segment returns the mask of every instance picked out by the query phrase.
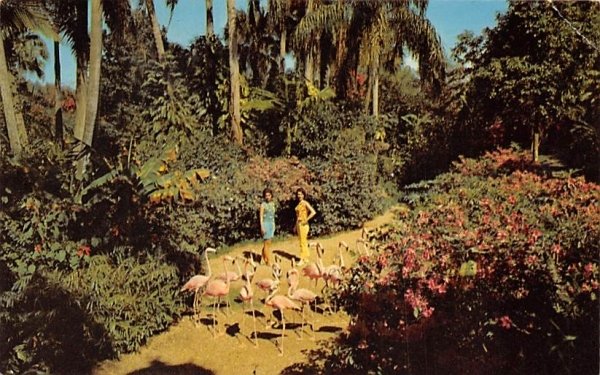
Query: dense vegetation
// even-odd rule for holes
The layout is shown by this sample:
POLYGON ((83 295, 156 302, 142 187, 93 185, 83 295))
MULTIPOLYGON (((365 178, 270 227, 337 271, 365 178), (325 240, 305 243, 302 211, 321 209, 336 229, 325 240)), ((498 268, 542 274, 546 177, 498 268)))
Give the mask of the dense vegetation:
POLYGON ((361 258, 349 271, 349 276, 336 298, 352 316, 349 333, 341 338, 337 354, 331 364, 342 373, 427 373, 441 371, 448 373, 496 373, 595 374, 599 371, 597 358, 599 313, 598 304, 599 273, 597 255, 600 250, 599 210, 600 186, 568 175, 558 175, 546 166, 532 163, 524 153, 501 149, 478 160, 464 159, 454 165, 452 172, 440 175, 436 179, 407 186, 404 200, 413 208, 407 216, 397 218, 395 223, 372 234, 370 242, 378 255, 361 258))
MULTIPOLYGON (((424 16, 428 1, 269 1, 266 8, 251 0, 247 12, 231 9, 225 41, 218 38, 208 24, 206 34, 184 47, 162 37, 151 0, 132 8, 129 0, 4 1, 0 2, 0 83, 2 103, 0 153, 0 372, 25 370, 85 372, 98 360, 138 349, 150 337, 178 319, 187 301, 176 292, 182 281, 199 269, 199 249, 257 238, 257 207, 263 187, 271 186, 278 203, 278 234, 290 233, 293 227, 293 189, 304 186, 317 211, 313 235, 357 227, 402 198, 414 206, 409 218, 374 239, 380 256, 359 261, 339 302, 353 317, 352 333, 341 341, 339 352, 345 370, 390 372, 419 369, 403 359, 418 355, 393 345, 395 339, 421 342, 412 329, 464 350, 465 365, 481 366, 489 350, 498 369, 514 358, 536 359, 518 364, 524 370, 567 369, 577 374, 597 369, 597 302, 598 187, 582 179, 597 180, 600 150, 598 99, 600 12, 597 2, 521 2, 511 4, 496 26, 479 36, 465 34, 453 51, 454 61, 445 60, 436 31, 424 16), (462 160, 455 172, 404 190, 405 185, 436 176, 460 155, 474 155, 515 142, 527 147, 531 142, 544 153, 556 153, 571 170, 570 178, 555 178, 507 150, 478 161, 462 160), (40 35, 68 42, 77 60, 77 88, 62 87, 59 73, 54 86, 29 83, 26 74, 41 74, 43 63, 53 63, 60 72, 60 58, 45 49, 40 35), (406 48, 418 57, 418 73, 400 64, 406 48), (370 302, 391 298, 396 310, 369 310, 370 302), (512 352, 494 351, 515 338, 523 344, 512 352), (292 69, 283 70, 285 54, 293 54, 298 64, 292 69), (380 320, 364 319, 370 313, 393 315, 380 320), (391 277, 391 269, 410 268, 391 277), (503 227, 514 226, 509 237, 503 227)), ((452 352, 433 361, 435 351, 424 356, 441 369, 452 352)))

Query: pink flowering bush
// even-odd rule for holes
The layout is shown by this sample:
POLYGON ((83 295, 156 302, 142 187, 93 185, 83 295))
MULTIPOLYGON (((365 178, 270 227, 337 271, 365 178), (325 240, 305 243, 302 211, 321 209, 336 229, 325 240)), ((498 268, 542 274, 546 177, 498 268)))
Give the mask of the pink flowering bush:
POLYGON ((598 293, 599 285, 598 256, 600 249, 600 187, 579 178, 555 178, 546 173, 543 166, 528 163, 525 156, 512 150, 499 150, 478 160, 466 159, 456 164, 453 172, 439 176, 436 180, 410 187, 405 198, 412 206, 410 213, 372 235, 371 245, 375 250, 371 257, 362 256, 350 270, 336 299, 352 317, 348 333, 342 336, 333 367, 341 372, 413 374, 430 373, 565 373, 598 374, 598 293))

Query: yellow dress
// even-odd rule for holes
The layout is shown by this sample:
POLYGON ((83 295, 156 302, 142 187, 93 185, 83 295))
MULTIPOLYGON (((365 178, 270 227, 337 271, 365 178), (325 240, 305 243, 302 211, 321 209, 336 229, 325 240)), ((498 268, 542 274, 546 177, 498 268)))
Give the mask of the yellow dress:
POLYGON ((308 244, 308 239, 309 227, 307 219, 309 211, 305 201, 300 201, 295 208, 296 216, 296 228, 299 240, 300 248, 300 255, 301 261, 308 262, 310 254, 308 244))

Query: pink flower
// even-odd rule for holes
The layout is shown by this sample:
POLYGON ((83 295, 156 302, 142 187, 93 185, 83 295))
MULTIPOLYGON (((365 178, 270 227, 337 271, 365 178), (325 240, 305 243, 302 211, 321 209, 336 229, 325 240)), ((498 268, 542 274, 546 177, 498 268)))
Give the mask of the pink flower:
POLYGON ((514 325, 512 321, 508 315, 505 315, 499 318, 499 322, 502 328, 507 329, 509 329, 514 325))

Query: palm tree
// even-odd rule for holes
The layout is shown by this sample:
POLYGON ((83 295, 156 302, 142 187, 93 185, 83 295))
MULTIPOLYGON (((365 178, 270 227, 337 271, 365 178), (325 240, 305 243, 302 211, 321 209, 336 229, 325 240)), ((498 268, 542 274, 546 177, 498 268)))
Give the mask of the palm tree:
MULTIPOLYGON (((128 0, 92 0, 91 7, 91 31, 88 35, 88 1, 74 0, 61 0, 57 6, 58 12, 69 16, 65 18, 58 18, 59 28, 71 46, 76 58, 77 71, 76 92, 76 120, 74 130, 74 137, 81 142, 79 152, 84 144, 91 147, 92 143, 98 106, 100 73, 102 53, 102 21, 104 16, 106 23, 111 31, 124 32, 128 30, 131 8, 128 0)), ((77 171, 76 176, 81 180, 85 165, 84 159, 79 159, 77 165, 77 171)))
POLYGON ((5 42, 6 38, 26 30, 39 30, 55 39, 56 35, 52 29, 48 16, 41 1, 33 0, 5 0, 0 3, 0 94, 2 101, 5 120, 11 150, 14 156, 18 157, 22 154, 23 148, 28 142, 27 134, 21 112, 16 107, 16 99, 13 92, 14 86, 14 78, 8 67, 8 62, 5 47, 5 42))
POLYGON ((213 9, 213 1, 211 0, 207 0, 205 1, 206 13, 206 37, 210 37, 214 35, 214 30, 213 9))
POLYGON ((102 54, 102 17, 103 7, 102 0, 91 0, 91 7, 90 42, 89 79, 87 90, 87 103, 84 132, 82 141, 91 147, 92 143, 98 106, 99 94, 100 74, 102 54))
MULTIPOLYGON (((148 16, 150 20, 155 43, 157 50, 159 62, 164 60, 165 50, 159 23, 156 14, 153 0, 145 0, 145 4, 148 16)), ((174 7, 176 2, 171 1, 167 6, 174 7)))
POLYGON ((286 21, 290 14, 290 0, 269 0, 267 16, 269 21, 270 27, 279 33, 279 69, 282 76, 285 72, 285 58, 287 51, 287 34, 286 21))
POLYGON ((348 86, 348 78, 361 67, 368 72, 368 94, 365 100, 365 107, 371 106, 373 115, 378 116, 379 72, 383 62, 389 62, 402 57, 405 47, 419 58, 419 72, 424 81, 439 82, 443 79, 444 59, 440 39, 432 25, 424 16, 429 0, 396 1, 392 0, 372 1, 363 1, 355 0, 345 2, 341 1, 319 6, 300 20, 294 36, 297 41, 304 44, 326 33, 338 36, 337 44, 336 71, 336 86, 339 96, 344 97, 348 86))
POLYGON ((231 136, 235 143, 239 145, 243 145, 243 135, 241 127, 240 96, 240 84, 239 61, 237 40, 235 0, 227 0, 228 28, 229 59, 230 75, 230 97, 229 112, 231 120, 231 136))

